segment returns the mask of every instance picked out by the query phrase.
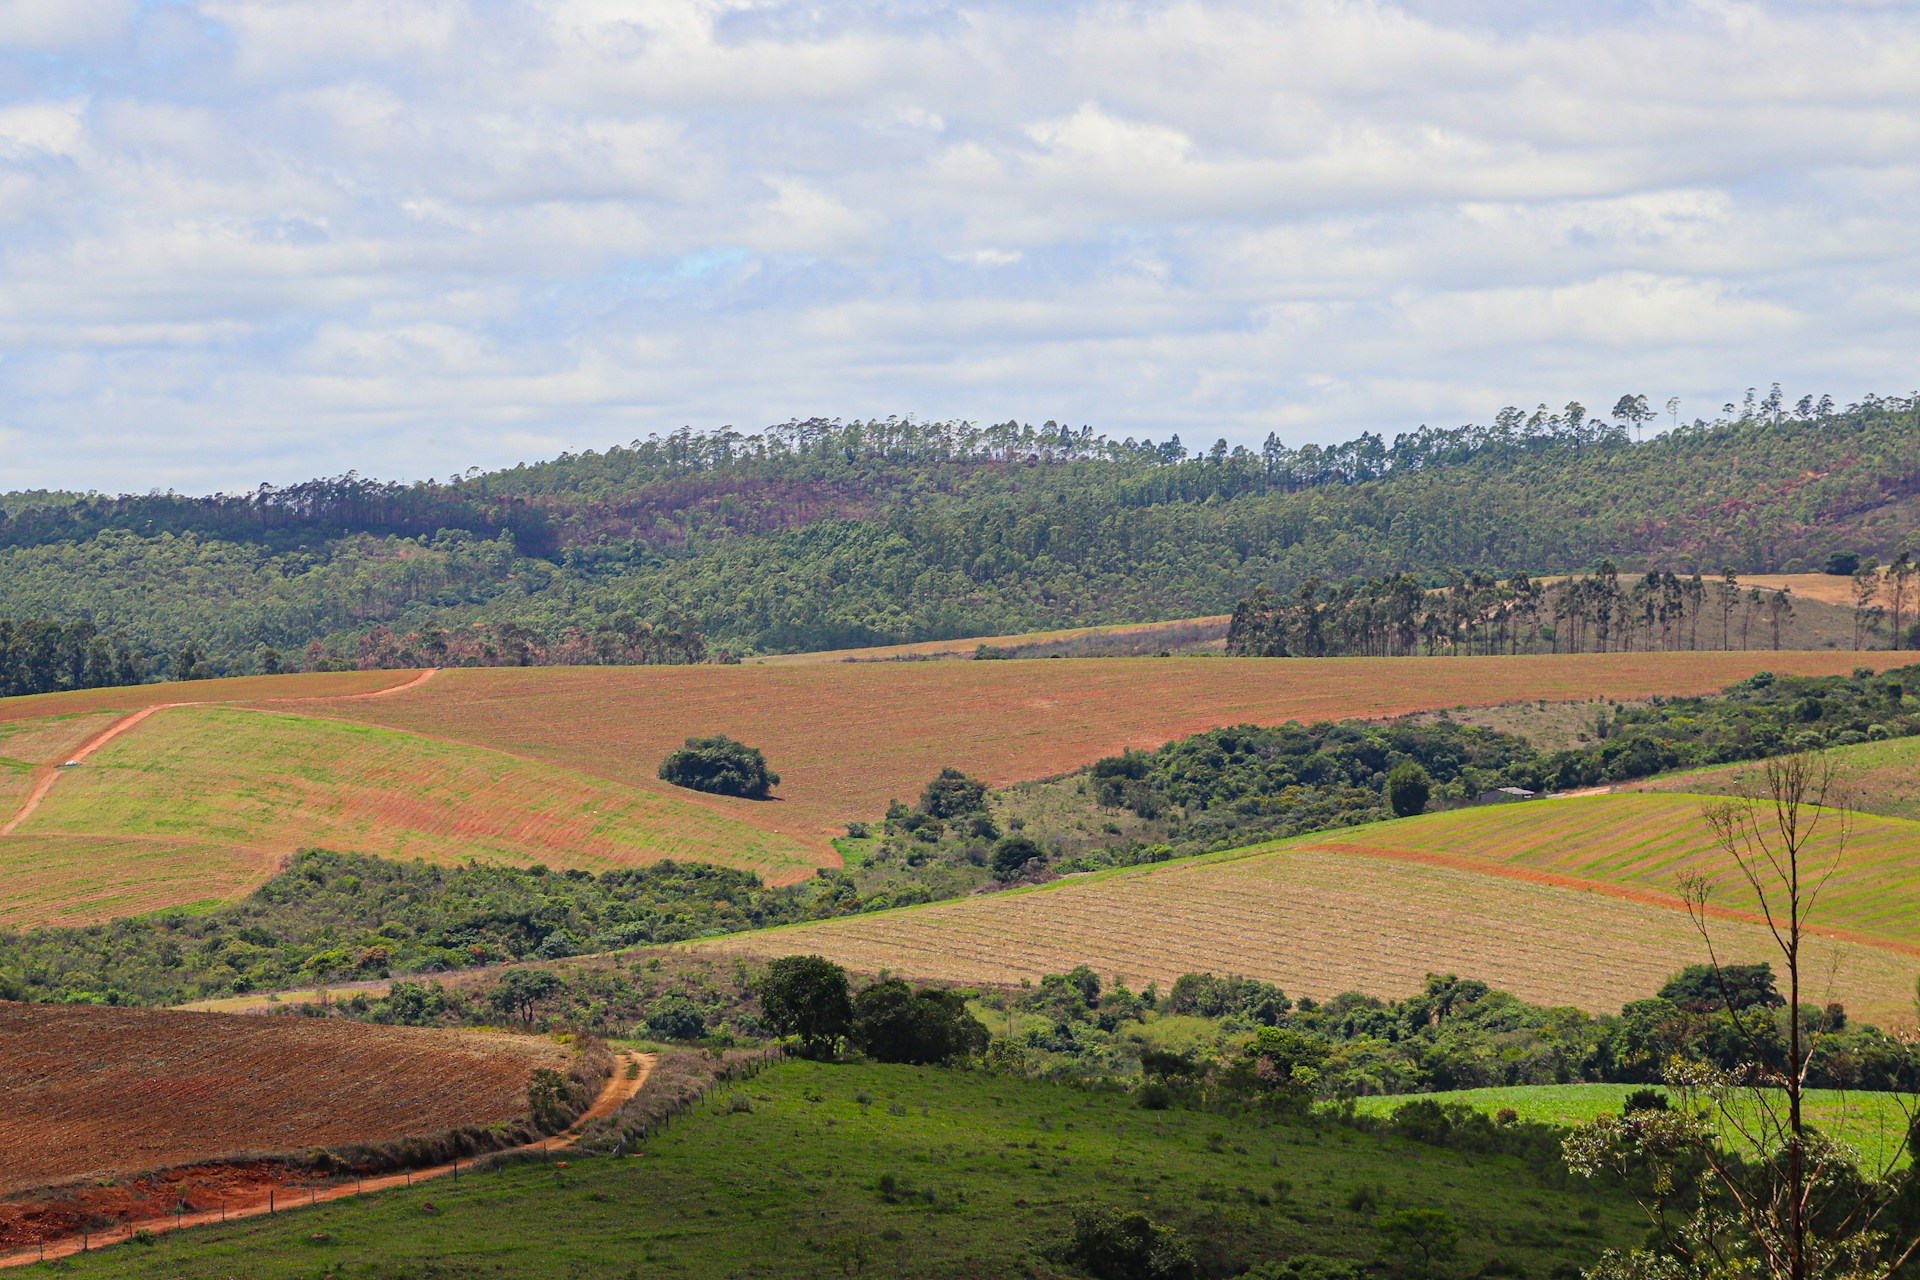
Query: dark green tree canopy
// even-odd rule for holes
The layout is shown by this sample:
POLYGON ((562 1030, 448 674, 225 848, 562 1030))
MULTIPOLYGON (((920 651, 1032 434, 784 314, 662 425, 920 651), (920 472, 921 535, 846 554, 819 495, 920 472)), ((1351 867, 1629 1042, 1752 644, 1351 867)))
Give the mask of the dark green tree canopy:
POLYGON ((846 970, 820 956, 786 956, 771 961, 757 991, 763 1016, 770 1029, 780 1036, 798 1036, 804 1054, 817 1057, 832 1056, 853 1025, 853 1009, 846 970))
POLYGON ((946 820, 982 811, 986 808, 987 785, 955 768, 946 767, 928 784, 923 792, 919 805, 921 811, 935 818, 946 820))
POLYGON ((761 751, 720 734, 710 737, 689 737, 683 747, 669 754, 660 766, 658 776, 671 784, 698 791, 757 799, 765 798, 770 788, 780 783, 779 775, 770 770, 761 751))
POLYGON ((1416 761, 1408 760, 1395 765, 1389 772, 1387 779, 1387 793, 1390 805, 1396 817, 1408 817, 1423 813, 1431 794, 1431 780, 1425 769, 1416 761))
POLYGON ((903 980, 891 979, 870 985, 855 999, 851 1040, 862 1052, 879 1061, 924 1064, 943 1063, 985 1051, 991 1037, 984 1026, 967 1010, 964 1000, 954 992, 931 988, 916 992, 903 980))
POLYGON ((1665 984, 1657 995, 1684 1009, 1697 1012, 1716 1012, 1730 1008, 1736 1013, 1752 1008, 1772 1009, 1784 1006, 1785 1000, 1776 987, 1770 963, 1722 965, 1717 976, 1713 967, 1705 964, 1689 965, 1665 984))
POLYGON ((994 847, 989 860, 990 871, 998 878, 1004 880, 1012 879, 1033 863, 1044 859, 1044 853, 1036 842, 1024 835, 1013 835, 1001 839, 994 847))

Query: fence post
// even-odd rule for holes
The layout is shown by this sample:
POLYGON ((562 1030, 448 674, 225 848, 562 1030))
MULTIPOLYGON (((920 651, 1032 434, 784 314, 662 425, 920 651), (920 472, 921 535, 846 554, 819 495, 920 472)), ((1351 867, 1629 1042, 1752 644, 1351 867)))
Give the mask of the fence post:
POLYGON ((270 1217, 275 1213, 275 1191, 270 1188, 269 1195, 269 1211, 270 1217))

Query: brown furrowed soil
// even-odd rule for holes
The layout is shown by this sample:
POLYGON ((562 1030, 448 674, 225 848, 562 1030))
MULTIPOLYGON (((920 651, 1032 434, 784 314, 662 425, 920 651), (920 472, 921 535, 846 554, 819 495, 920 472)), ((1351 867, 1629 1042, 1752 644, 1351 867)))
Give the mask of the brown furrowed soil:
POLYGON ((447 1033, 312 1020, 96 1007, 0 1003, 0 1194, 80 1178, 97 1178, 238 1156, 389 1140, 505 1121, 526 1112, 525 1086, 535 1067, 565 1068, 568 1052, 546 1039, 473 1032, 447 1033))
POLYGON ((109 711, 129 712, 161 704, 254 701, 265 699, 309 699, 355 697, 396 689, 421 679, 422 672, 407 670, 362 671, 233 677, 184 682, 171 682, 0 698, 0 722, 109 711))
POLYGON ((184 837, 44 835, 16 833, 0 839, 0 929, 84 925, 173 907, 214 904, 243 896, 279 870, 285 855, 271 850, 235 847, 184 837))
MULTIPOLYGON (((1606 1013, 1653 993, 1678 969, 1705 957, 1700 938, 1677 900, 1666 906, 1567 885, 1536 883, 1464 869, 1326 850, 1284 848, 1067 880, 1045 887, 687 944, 705 951, 773 956, 818 953, 853 968, 960 982, 1010 982, 1090 964, 1100 975, 1166 984, 1184 972, 1236 973, 1275 982, 1289 993, 1322 999, 1348 989, 1399 997, 1418 989, 1429 971, 1478 978, 1529 1001, 1606 1013)), ((1914 956, 1822 937, 1809 944, 1820 999, 1841 999, 1853 1014, 1883 1026, 1910 1025, 1914 956)), ((1724 960, 1778 959, 1761 925, 1716 919, 1712 928, 1724 960)))
POLYGON ((1886 665, 1882 654, 1770 651, 1453 658, 1339 659, 1110 658, 995 662, 828 663, 813 665, 448 670, 428 685, 375 700, 324 704, 323 714, 474 743, 644 788, 664 788, 654 777, 659 761, 687 736, 723 732, 761 748, 783 780, 771 802, 675 793, 753 826, 805 838, 820 846, 847 821, 875 818, 891 798, 911 800, 940 768, 952 764, 999 785, 1066 772, 1126 747, 1147 747, 1223 724, 1388 716, 1462 705, 1712 692, 1763 669, 1802 674, 1842 674, 1857 665, 1886 665))

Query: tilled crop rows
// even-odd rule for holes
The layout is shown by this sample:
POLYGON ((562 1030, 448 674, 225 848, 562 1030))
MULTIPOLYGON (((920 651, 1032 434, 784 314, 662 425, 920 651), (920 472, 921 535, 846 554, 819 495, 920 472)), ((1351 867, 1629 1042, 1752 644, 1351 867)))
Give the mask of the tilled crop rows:
POLYGON ((1892 655, 1768 651, 1455 658, 1327 659, 1110 658, 988 662, 956 661, 747 666, 449 670, 423 686, 378 699, 330 705, 327 714, 489 746, 644 788, 664 788, 655 775, 660 759, 689 735, 723 732, 762 748, 783 781, 771 803, 702 796, 693 801, 760 827, 819 842, 849 820, 876 818, 892 797, 911 801, 943 766, 958 766, 997 785, 1051 776, 1128 747, 1149 747, 1218 725, 1382 716, 1504 702, 1713 692, 1764 668, 1783 673, 1834 674, 1892 655))
MULTIPOLYGON (((768 956, 816 952, 853 967, 962 982, 1010 982, 1089 963, 1100 974, 1165 984, 1185 971, 1235 973, 1276 982, 1291 994, 1324 998, 1350 989, 1389 997, 1409 993, 1434 971, 1478 978, 1530 1001, 1610 1013, 1627 1001, 1652 994, 1676 969, 1704 958, 1700 939, 1682 911, 1576 889, 1503 880, 1475 873, 1322 851, 1282 851, 1130 873, 1085 882, 721 939, 699 946, 768 956)), ((1913 960, 1864 946, 1820 940, 1813 945, 1815 973, 1833 972, 1832 995, 1869 1020, 1907 1017, 1913 960)), ((1723 956, 1740 960, 1768 958, 1768 943, 1757 925, 1715 922, 1723 956)))
POLYGON ((0 1003, 0 1194, 82 1177, 120 1174, 252 1153, 305 1152, 312 1147, 384 1141, 503 1121, 526 1112, 525 1086, 534 1067, 565 1067, 567 1052, 547 1040, 476 1033, 445 1033, 300 1019, 103 1008, 0 1003))
MULTIPOLYGON (((1433 854, 1505 867, 1542 870, 1673 894, 1686 874, 1705 874, 1722 882, 1713 902, 1728 909, 1754 911, 1754 903, 1702 813, 1709 800, 1695 795, 1615 794, 1458 810, 1327 836, 1323 844, 1354 842, 1377 846, 1381 853, 1433 854)), ((1819 898, 1817 924, 1883 938, 1897 945, 1920 945, 1920 823, 1851 813, 1844 843, 1838 817, 1824 817, 1808 849, 1808 866, 1836 869, 1819 898)))

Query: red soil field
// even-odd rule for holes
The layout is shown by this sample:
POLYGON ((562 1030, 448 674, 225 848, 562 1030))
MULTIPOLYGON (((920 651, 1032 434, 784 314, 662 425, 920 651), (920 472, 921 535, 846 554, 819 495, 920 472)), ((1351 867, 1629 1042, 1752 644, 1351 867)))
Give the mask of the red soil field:
POLYGON ((1147 747, 1222 724, 1389 716, 1424 710, 1538 699, 1553 701, 1709 693, 1763 669, 1799 674, 1841 674, 1859 665, 1885 665, 1897 654, 1751 651, 1462 658, 1328 659, 1123 658, 744 666, 447 670, 425 685, 380 698, 309 706, 324 714, 474 743, 642 787, 659 788, 657 762, 688 735, 723 732, 762 748, 783 780, 774 800, 758 802, 675 792, 685 798, 765 828, 823 842, 848 820, 876 818, 891 797, 911 800, 942 766, 955 765, 997 784, 1056 775, 1126 747, 1147 747))
POLYGON ((565 1067, 568 1052, 548 1040, 498 1034, 437 1032, 302 1019, 99 1007, 0 1003, 0 1194, 82 1178, 92 1179, 226 1158, 393 1139, 503 1121, 526 1112, 525 1085, 537 1066, 565 1067))
POLYGON ((354 697, 390 689, 420 678, 419 671, 357 671, 351 672, 232 677, 186 682, 172 682, 0 698, 0 722, 112 710, 130 712, 151 706, 252 700, 354 697))

